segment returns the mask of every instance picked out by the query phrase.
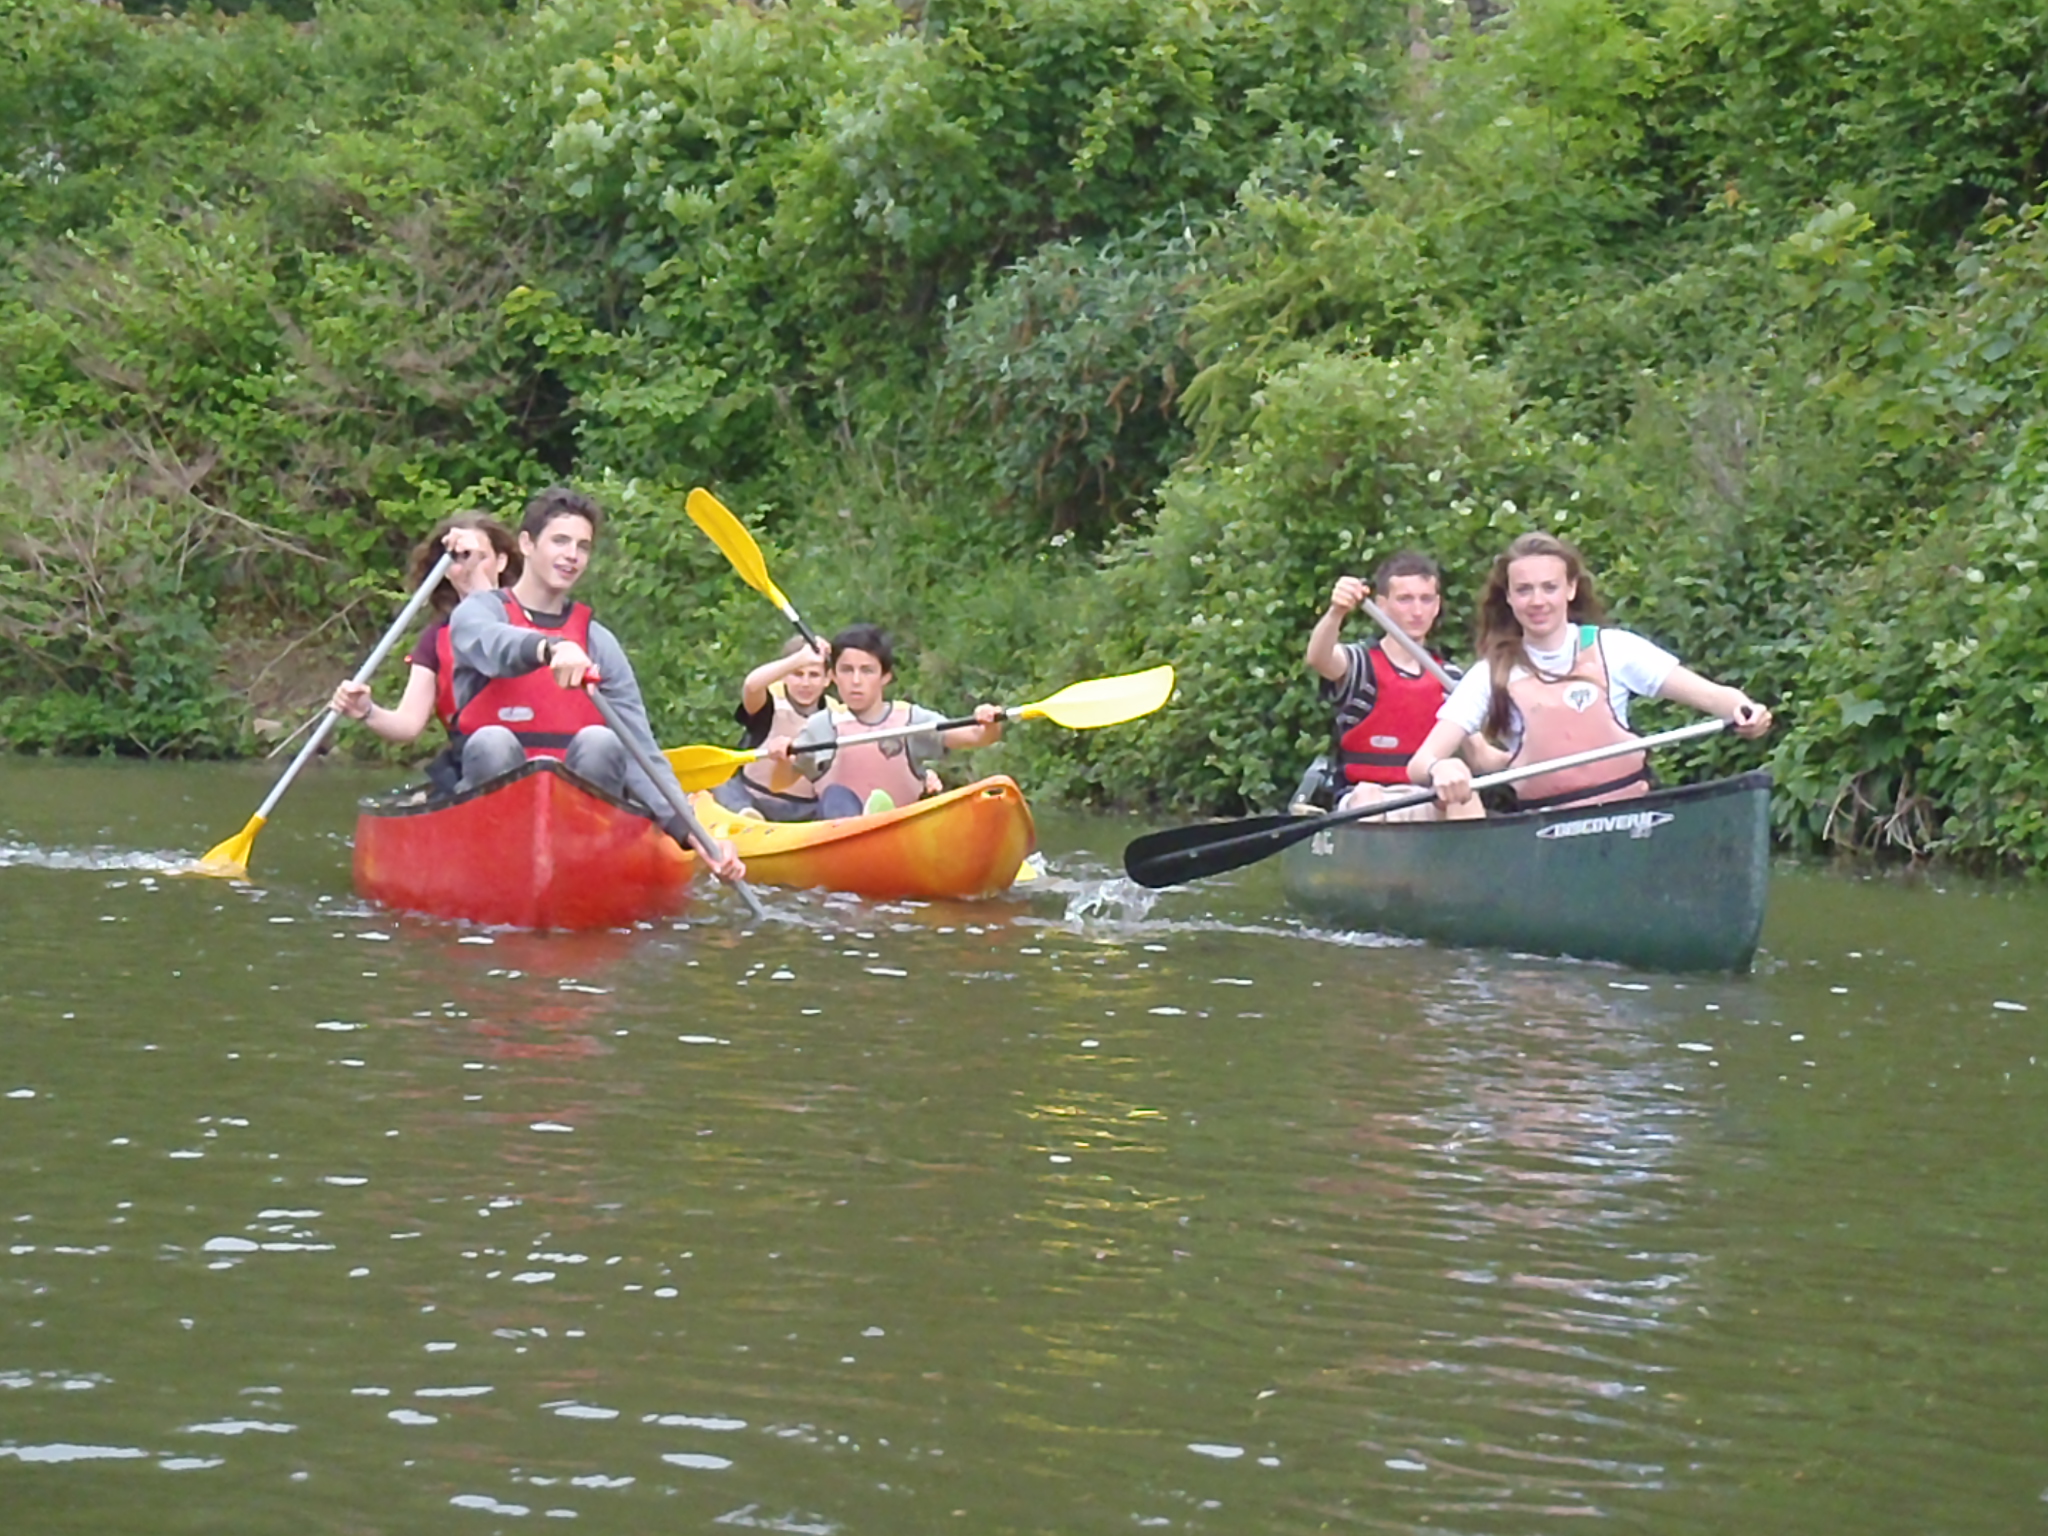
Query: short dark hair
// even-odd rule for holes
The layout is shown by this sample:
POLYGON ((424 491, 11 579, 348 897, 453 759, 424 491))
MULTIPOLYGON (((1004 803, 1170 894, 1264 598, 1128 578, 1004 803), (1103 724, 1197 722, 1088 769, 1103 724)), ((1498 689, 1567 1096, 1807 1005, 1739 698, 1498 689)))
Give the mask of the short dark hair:
POLYGON ((1441 573, 1438 564, 1432 558, 1412 550, 1402 550, 1384 559, 1375 572, 1372 584, 1375 595, 1386 596, 1390 582, 1397 577, 1407 576, 1428 578, 1441 586, 1441 573))
POLYGON ((519 532, 537 540, 552 521, 564 516, 580 516, 590 523, 594 537, 602 529, 603 511, 595 499, 559 483, 540 492, 529 501, 522 517, 519 532))
POLYGON ((831 638, 830 647, 835 662, 848 649, 857 649, 874 656, 885 673, 893 674, 893 644, 889 636, 879 625, 862 622, 845 627, 831 638))

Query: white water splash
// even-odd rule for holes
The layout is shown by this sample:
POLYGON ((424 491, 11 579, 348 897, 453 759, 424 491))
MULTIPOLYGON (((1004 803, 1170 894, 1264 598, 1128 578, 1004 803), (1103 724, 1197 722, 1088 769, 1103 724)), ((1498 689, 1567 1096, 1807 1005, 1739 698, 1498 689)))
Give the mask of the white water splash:
POLYGON ((1139 922, 1147 918, 1161 893, 1138 885, 1125 876, 1118 877, 1084 884, 1069 897, 1065 915, 1067 923, 1078 924, 1091 919, 1108 918, 1128 922, 1139 922))
POLYGON ((104 848, 45 848, 38 845, 0 842, 0 868, 22 867, 69 871, 143 871, 148 873, 178 875, 192 872, 197 862, 190 854, 159 851, 104 848))

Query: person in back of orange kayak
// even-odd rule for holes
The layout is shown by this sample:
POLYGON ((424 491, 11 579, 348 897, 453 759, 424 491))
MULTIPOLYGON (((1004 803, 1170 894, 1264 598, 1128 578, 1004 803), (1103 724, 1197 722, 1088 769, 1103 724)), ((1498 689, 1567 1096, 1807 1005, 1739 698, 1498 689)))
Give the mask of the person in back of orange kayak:
MULTIPOLYGON (((742 749, 758 748, 777 737, 794 737, 814 712, 832 707, 828 699, 830 648, 821 640, 814 645, 801 637, 791 637, 778 658, 753 669, 743 682, 742 699, 734 714, 742 730, 742 749)), ((801 822, 818 817, 817 788, 789 763, 765 757, 748 764, 711 792, 716 803, 739 814, 752 810, 771 822, 801 822)))
MULTIPOLYGON (((1635 739, 1628 727, 1628 700, 1637 696, 1669 699, 1732 722, 1738 734, 1754 740, 1770 731, 1772 712, 1736 688, 1714 682, 1680 665, 1675 656, 1631 631, 1597 625, 1604 611, 1578 550, 1549 534, 1536 532, 1520 535, 1494 563, 1481 596, 1477 661, 1445 702, 1435 725, 1408 765, 1410 782, 1433 787, 1447 807, 1472 798, 1470 768, 1455 755, 1468 738, 1482 734, 1510 750, 1515 764, 1535 763, 1635 739)), ((1534 776, 1515 785, 1520 810, 1600 803, 1643 795, 1652 784, 1645 753, 1629 753, 1572 769, 1534 776)))
MULTIPOLYGON (((444 518, 414 550, 408 561, 408 587, 416 589, 445 550, 454 560, 428 601, 437 615, 409 654, 410 671, 398 705, 390 709, 376 704, 366 683, 343 681, 332 694, 331 707, 342 717, 363 723, 383 740, 402 745, 417 740, 436 717, 452 735, 455 714, 450 616, 462 597, 519 579, 522 563, 516 538, 497 518, 470 510, 444 518)), ((452 748, 441 753, 427 767, 429 781, 440 794, 452 793, 460 774, 459 759, 452 748)))
POLYGON ((976 724, 881 742, 848 744, 815 751, 792 751, 792 747, 838 742, 865 732, 937 724, 944 716, 907 702, 891 703, 886 695, 893 678, 893 643, 881 627, 863 622, 843 630, 831 639, 832 678, 845 713, 824 710, 814 713, 794 737, 771 741, 769 750, 779 761, 790 762, 817 786, 819 819, 838 819, 911 803, 936 789, 936 776, 927 766, 946 751, 990 745, 1002 735, 1001 707, 986 702, 974 709, 976 724))

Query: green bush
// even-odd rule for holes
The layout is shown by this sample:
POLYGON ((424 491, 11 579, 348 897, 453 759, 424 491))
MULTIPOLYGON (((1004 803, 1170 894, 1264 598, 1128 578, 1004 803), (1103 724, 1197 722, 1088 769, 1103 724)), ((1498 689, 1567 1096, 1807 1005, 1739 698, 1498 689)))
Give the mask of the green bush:
MULTIPOLYGON (((1176 708, 1114 733, 1018 732, 985 762, 1016 767, 1040 794, 1227 807, 1270 804, 1326 729, 1298 653, 1335 573, 1411 543, 1446 561, 1454 649, 1485 561, 1523 526, 1559 527, 1586 547, 1619 618, 1781 706, 1782 832, 2012 861, 2039 858, 2034 574, 2048 270, 2037 208, 2048 152, 2037 68, 2048 20, 2031 0, 1526 1, 1412 8, 1406 1, 980 0, 733 7, 688 0, 342 0, 306 7, 108 8, 37 0, 0 9, 0 624, 0 731, 45 750, 233 750, 252 678, 308 632, 364 641, 408 541, 453 505, 515 509, 539 483, 574 476, 616 509, 592 590, 633 650, 666 733, 722 740, 737 678, 784 634, 677 510, 689 484, 712 482, 743 512, 819 628, 871 617, 899 631, 901 691, 950 709, 1172 658, 1183 672, 1176 708)), ((1755 748, 1721 740, 1666 766, 1679 775, 1756 761, 1755 748)))
POLYGON ((1270 377, 1250 427, 1223 462, 1182 466, 1163 487, 1155 526, 1112 547, 1098 582, 1085 589, 1079 633, 1057 650, 1063 675, 1120 671, 1166 659, 1179 665, 1179 708, 1140 731, 1045 738, 1046 776, 1065 792, 1115 800, 1184 801, 1215 809, 1272 805, 1327 736, 1327 722, 1300 656, 1337 574, 1364 574, 1396 548, 1426 549, 1450 571, 1444 632, 1454 638, 1471 622, 1472 578, 1508 538, 1531 523, 1572 531, 1572 490, 1555 442, 1539 419, 1524 411, 1506 372, 1473 359, 1461 346, 1426 343, 1399 358, 1317 351, 1270 377))
POLYGON ((954 459, 1007 505, 1024 509, 1053 536, 1082 533, 1092 541, 1134 515, 1188 444, 1177 405, 1193 368, 1187 340, 1188 311, 1207 271, 1193 230, 1152 225, 1125 238, 1050 244, 1002 274, 948 324, 936 389, 934 453, 954 459))
POLYGON ((2022 431, 2005 471, 1982 504, 1952 507, 1917 549, 1889 551, 1853 581, 1810 659, 1808 708, 1777 757, 1805 839, 1844 846, 2048 862, 2048 798, 2042 791, 2040 744, 2048 730, 2048 589, 2042 566, 2048 551, 2048 414, 2022 431))
POLYGON ((215 672, 216 646, 204 622, 210 603, 204 577, 191 569, 195 552, 213 538, 239 539, 252 531, 220 528, 212 512, 179 489, 175 474, 158 465, 139 470, 110 455, 47 439, 0 457, 0 740, 25 751, 214 755, 240 744, 238 723, 215 672))

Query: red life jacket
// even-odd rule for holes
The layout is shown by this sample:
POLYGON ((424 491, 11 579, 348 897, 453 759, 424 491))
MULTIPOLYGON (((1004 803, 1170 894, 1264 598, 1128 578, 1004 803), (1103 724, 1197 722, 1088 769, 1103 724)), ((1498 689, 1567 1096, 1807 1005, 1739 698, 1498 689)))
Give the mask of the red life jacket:
POLYGON ((1446 696, 1442 686, 1425 673, 1404 672, 1375 643, 1369 649, 1369 664, 1374 685, 1369 711, 1348 725, 1340 712, 1334 755, 1346 783, 1369 782, 1410 787, 1406 767, 1433 727, 1446 696))
POLYGON ((451 737, 455 734, 458 711, 453 690, 454 662, 452 644, 452 626, 447 618, 442 618, 433 634, 437 662, 434 706, 435 714, 451 737))
MULTIPOLYGON (((1578 647, 1570 670, 1555 680, 1527 674, 1513 678, 1508 691, 1522 721, 1522 735, 1513 762, 1540 762, 1582 751, 1640 739, 1621 724, 1613 710, 1607 671, 1595 627, 1588 625, 1578 627, 1578 647)), ((1635 752, 1516 782, 1517 803, 1523 810, 1601 803, 1647 794, 1651 780, 1646 753, 1635 752)))
MULTIPOLYGON (((457 713, 453 735, 461 739, 490 724, 511 729, 530 757, 562 758, 578 729, 605 723, 585 689, 559 688, 547 667, 516 676, 491 678, 457 713)), ((573 603, 562 627, 548 632, 552 638, 573 641, 588 652, 592 611, 586 604, 573 603)), ((539 630, 509 590, 500 589, 495 595, 503 601, 507 621, 515 627, 539 630)))

